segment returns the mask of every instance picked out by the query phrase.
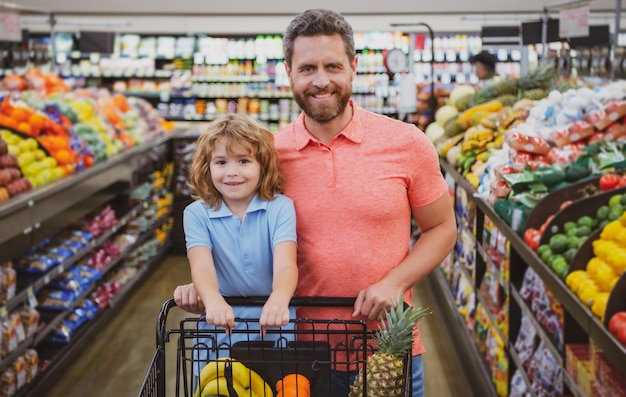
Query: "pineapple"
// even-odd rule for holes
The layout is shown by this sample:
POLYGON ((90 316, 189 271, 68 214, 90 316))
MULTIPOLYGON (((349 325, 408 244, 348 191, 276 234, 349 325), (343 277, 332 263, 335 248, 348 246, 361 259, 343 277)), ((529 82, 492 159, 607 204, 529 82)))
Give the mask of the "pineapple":
POLYGON ((557 72, 555 67, 553 64, 546 62, 541 62, 535 69, 521 77, 519 80, 519 87, 523 90, 527 91, 536 88, 541 88, 546 90, 554 84, 557 76, 557 72))
POLYGON ((546 91, 544 89, 540 88, 534 88, 523 92, 523 97, 526 98, 533 100, 540 100, 546 97, 547 95, 546 91))
POLYGON ((386 312, 386 321, 381 322, 378 330, 375 334, 375 339, 378 345, 378 351, 367 358, 366 367, 366 381, 364 382, 362 369, 360 370, 350 391, 349 397, 361 397, 365 395, 369 397, 398 397, 404 395, 405 380, 404 358, 412 349, 413 336, 412 331, 414 327, 420 319, 432 312, 427 308, 416 309, 412 307, 404 308, 400 299, 398 306, 386 312), (366 394, 364 394, 364 384, 366 389, 366 394))
POLYGON ((519 79, 515 78, 509 79, 503 79, 498 81, 495 85, 495 93, 497 97, 505 95, 513 95, 513 96, 517 95, 519 87, 519 79))

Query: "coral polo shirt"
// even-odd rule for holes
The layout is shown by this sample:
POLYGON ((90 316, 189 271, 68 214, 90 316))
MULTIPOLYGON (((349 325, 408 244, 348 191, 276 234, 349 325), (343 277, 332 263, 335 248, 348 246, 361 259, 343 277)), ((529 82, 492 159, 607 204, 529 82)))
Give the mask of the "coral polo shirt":
MULTIPOLYGON (((366 111, 351 100, 353 115, 351 122, 327 146, 315 138, 305 128, 306 116, 302 112, 297 120, 276 134, 275 141, 286 177, 284 194, 294 200, 297 222, 299 280, 295 296, 325 296, 356 297, 359 291, 377 281, 406 257, 409 251, 411 208, 430 204, 449 191, 441 173, 436 149, 427 137, 413 125, 366 111)), ((299 308, 297 315, 301 318, 351 319, 352 308, 340 309, 299 308)), ((425 352, 417 330, 413 353, 418 354, 425 352)), ((404 295, 407 302, 412 302, 412 289, 404 295)), ((377 329, 378 321, 369 322, 370 329, 377 329)))

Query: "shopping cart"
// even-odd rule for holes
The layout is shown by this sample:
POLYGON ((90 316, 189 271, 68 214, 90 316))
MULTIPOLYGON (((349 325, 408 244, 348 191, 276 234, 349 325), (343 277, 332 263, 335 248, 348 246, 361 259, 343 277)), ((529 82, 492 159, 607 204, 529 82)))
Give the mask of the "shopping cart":
MULTIPOLYGON (((217 362, 227 357, 233 358, 258 374, 270 385, 275 395, 275 384, 287 374, 297 373, 305 376, 310 381, 310 397, 347 397, 351 381, 346 373, 366 372, 366 358, 376 350, 373 331, 367 329, 366 324, 361 320, 315 319, 301 318, 290 320, 289 325, 278 329, 266 329, 266 336, 260 337, 258 319, 236 318, 236 322, 244 326, 239 329, 231 330, 231 335, 240 334, 236 343, 218 343, 218 339, 230 339, 223 328, 200 329, 199 324, 204 322, 203 317, 191 317, 183 318, 176 329, 165 329, 169 311, 177 305, 172 299, 163 304, 157 321, 156 336, 156 349, 138 397, 166 397, 166 343, 170 342, 170 338, 176 338, 177 352, 175 397, 189 397, 202 394, 196 392, 201 369, 210 362, 217 362)), ((292 298, 291 306, 343 307, 348 308, 354 306, 355 298, 292 298)), ((238 397, 237 391, 232 386, 233 376, 231 364, 227 361, 223 369, 227 385, 218 394, 233 397, 238 397)), ((267 297, 247 297, 243 298, 226 298, 231 306, 263 306, 267 297)), ((411 355, 404 356, 404 397, 411 396, 411 355)), ((255 394, 259 397, 267 397, 265 392, 255 394)))

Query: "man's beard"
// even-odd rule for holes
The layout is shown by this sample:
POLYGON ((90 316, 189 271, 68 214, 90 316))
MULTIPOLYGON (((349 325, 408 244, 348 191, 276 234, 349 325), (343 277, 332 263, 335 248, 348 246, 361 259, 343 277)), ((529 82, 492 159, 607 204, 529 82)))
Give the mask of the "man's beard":
POLYGON ((351 90, 349 89, 343 93, 331 87, 330 89, 318 90, 307 90, 303 93, 293 91, 294 99, 301 109, 307 116, 320 123, 325 123, 329 122, 342 113, 349 102, 351 95, 351 90), (337 99, 336 105, 332 106, 315 104, 308 100, 310 97, 322 92, 329 92, 334 93, 337 99))

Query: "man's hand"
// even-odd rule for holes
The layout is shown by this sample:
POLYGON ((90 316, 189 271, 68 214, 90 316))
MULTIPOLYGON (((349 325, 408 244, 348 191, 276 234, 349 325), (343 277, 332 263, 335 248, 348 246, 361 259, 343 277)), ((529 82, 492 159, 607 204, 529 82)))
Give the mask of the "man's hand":
POLYGON ((191 313, 198 314, 205 314, 205 307, 200 297, 197 293, 193 283, 177 286, 174 292, 173 297, 178 307, 182 309, 191 313))
POLYGON ((396 286, 385 283, 385 280, 382 280, 377 283, 371 285, 365 289, 360 291, 356 299, 354 307, 353 317, 360 315, 366 317, 370 320, 377 320, 384 318, 385 310, 389 310, 390 306, 398 304, 397 300, 403 291, 396 286))

